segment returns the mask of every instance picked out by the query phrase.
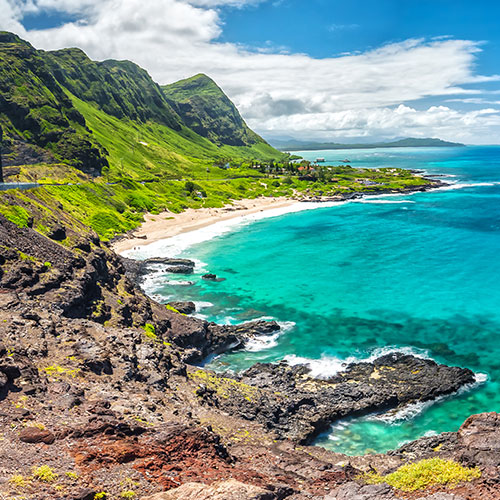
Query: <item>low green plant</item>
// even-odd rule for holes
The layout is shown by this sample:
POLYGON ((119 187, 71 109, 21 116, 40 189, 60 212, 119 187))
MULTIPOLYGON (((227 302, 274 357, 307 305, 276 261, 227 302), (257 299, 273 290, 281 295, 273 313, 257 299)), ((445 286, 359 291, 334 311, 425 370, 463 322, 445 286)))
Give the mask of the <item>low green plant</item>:
POLYGON ((120 494, 120 498, 128 499, 132 499, 136 497, 137 496, 135 492, 131 490, 125 490, 127 491, 122 491, 120 494))
POLYGON ((438 458, 430 458, 415 463, 407 464, 402 466, 394 472, 386 475, 381 475, 375 472, 370 472, 361 477, 369 484, 375 484, 386 483, 395 488, 404 491, 412 491, 424 489, 430 486, 439 485, 453 486, 465 481, 471 481, 480 477, 481 473, 477 467, 471 468, 464 467, 458 463, 452 460, 446 460, 438 458))
POLYGON ((23 476, 19 474, 18 474, 11 476, 8 481, 11 485, 18 489, 24 488, 28 485, 28 480, 23 476))
POLYGON ((149 323, 146 323, 143 327, 144 332, 147 337, 152 339, 155 340, 157 339, 157 336, 155 332, 155 326, 149 323))
POLYGON ((179 311, 175 308, 169 304, 168 304, 165 306, 167 310, 177 313, 179 313, 179 311))
POLYGON ((48 465, 44 465, 33 469, 33 474, 34 478, 39 480, 43 482, 51 483, 57 480, 58 476, 51 467, 47 466, 48 465))

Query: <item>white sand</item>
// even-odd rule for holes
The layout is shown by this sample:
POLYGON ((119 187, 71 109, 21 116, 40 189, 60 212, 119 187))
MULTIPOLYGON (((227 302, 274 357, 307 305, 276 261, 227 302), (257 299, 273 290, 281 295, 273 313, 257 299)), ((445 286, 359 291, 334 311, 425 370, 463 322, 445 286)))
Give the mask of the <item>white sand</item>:
POLYGON ((144 223, 134 231, 135 235, 118 241, 113 244, 113 250, 120 254, 126 251, 184 233, 196 230, 213 224, 217 222, 252 214, 266 210, 280 208, 296 204, 296 200, 283 197, 273 198, 246 199, 234 201, 232 205, 227 205, 222 208, 212 208, 190 209, 178 214, 167 211, 157 215, 146 214, 144 223), (148 238, 139 238, 144 236, 148 238))

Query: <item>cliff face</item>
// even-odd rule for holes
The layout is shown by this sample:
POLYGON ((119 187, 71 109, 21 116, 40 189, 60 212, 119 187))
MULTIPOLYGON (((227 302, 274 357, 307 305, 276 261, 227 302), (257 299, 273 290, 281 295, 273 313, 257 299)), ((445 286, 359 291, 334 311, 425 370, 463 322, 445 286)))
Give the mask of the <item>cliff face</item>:
POLYGON ((163 92, 169 103, 181 118, 184 124, 188 127, 217 145, 248 146, 258 143, 266 144, 264 140, 251 130, 244 121, 235 106, 213 80, 202 73, 193 77, 162 87, 163 92))
POLYGON ((72 48, 46 53, 46 57, 51 70, 58 82, 66 88, 75 96, 84 101, 94 103, 106 113, 120 119, 126 118, 143 122, 153 120, 177 131, 181 129, 180 119, 167 103, 158 84, 154 82, 146 71, 130 61, 121 61, 109 60, 101 62, 96 62, 89 59, 84 52, 76 48, 72 48))
POLYGON ((35 50, 30 44, 10 33, 0 32, 0 58, 2 62, 0 69, 0 123, 4 129, 3 148, 4 161, 6 165, 14 165, 36 163, 43 161, 68 161, 74 166, 92 175, 99 175, 103 166, 107 165, 104 151, 91 135, 86 127, 85 119, 76 109, 55 78, 43 52, 35 50))
MULTIPOLYGON (((469 498, 493 498, 500 470, 500 421, 496 413, 470 418, 458 432, 421 439, 385 456, 347 457, 296 443, 307 440, 331 421, 349 415, 400 406, 410 401, 431 399, 471 382, 474 376, 469 370, 444 366, 407 356, 385 357, 370 363, 348 366, 344 372, 326 382, 309 378, 307 368, 285 365, 257 365, 240 376, 218 375, 188 364, 211 353, 241 345, 252 336, 272 333, 278 325, 264 322, 231 327, 215 325, 177 313, 149 299, 127 278, 123 262, 91 232, 62 225, 47 238, 28 228, 20 228, 0 216, 0 421, 3 430, 0 462, 7 481, 0 482, 0 494, 44 500, 58 498, 86 499, 105 491, 108 498, 123 498, 132 491, 136 498, 159 493, 159 498, 320 499, 346 498, 381 499, 395 498, 396 491, 385 485, 366 485, 359 476, 373 468, 384 475, 406 462, 435 457, 481 468, 482 478, 456 487, 454 500, 469 498)), ((446 488, 438 485, 428 495, 446 488)))

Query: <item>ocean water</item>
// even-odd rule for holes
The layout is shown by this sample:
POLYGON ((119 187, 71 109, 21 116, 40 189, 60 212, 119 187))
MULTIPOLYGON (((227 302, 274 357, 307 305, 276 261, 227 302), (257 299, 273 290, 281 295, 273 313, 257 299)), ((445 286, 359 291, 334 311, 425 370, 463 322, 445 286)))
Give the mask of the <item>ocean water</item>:
POLYGON ((242 370, 257 362, 272 362, 285 358, 294 363, 309 363, 315 376, 325 377, 341 369, 344 363, 377 356, 392 350, 404 350, 448 364, 468 367, 477 373, 477 384, 451 396, 429 404, 415 405, 398 412, 339 421, 316 442, 327 448, 352 455, 385 451, 422 436, 457 429, 470 414, 500 409, 500 147, 463 147, 299 152, 306 158, 326 157, 326 165, 348 158, 352 166, 373 167, 387 166, 420 169, 451 183, 449 188, 426 193, 378 197, 340 204, 296 206, 289 209, 224 223, 148 246, 135 253, 137 257, 182 255, 198 262, 194 277, 153 274, 145 287, 150 294, 163 301, 178 299, 197 301, 200 317, 223 323, 236 323, 261 318, 277 319, 284 326, 280 335, 254 341, 245 350, 223 355, 210 361, 209 366, 217 370, 242 370), (200 275, 209 271, 227 279, 221 283, 201 281, 200 275), (194 285, 182 284, 186 280, 194 280, 194 285))

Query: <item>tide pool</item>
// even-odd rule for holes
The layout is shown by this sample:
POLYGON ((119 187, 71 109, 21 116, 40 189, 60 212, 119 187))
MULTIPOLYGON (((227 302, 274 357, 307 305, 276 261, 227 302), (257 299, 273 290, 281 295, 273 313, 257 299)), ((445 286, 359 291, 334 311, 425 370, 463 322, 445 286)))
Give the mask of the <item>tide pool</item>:
POLYGON ((500 147, 469 147, 465 148, 411 148, 335 151, 317 151, 298 153, 310 160, 324 156, 327 164, 338 164, 340 160, 349 159, 353 167, 400 167, 423 170, 453 183, 449 188, 431 192, 400 196, 385 196, 278 215, 216 230, 198 243, 186 236, 181 246, 168 241, 146 247, 137 253, 138 257, 182 255, 198 262, 194 286, 176 286, 166 281, 178 278, 161 274, 153 275, 147 284, 147 292, 165 302, 171 300, 192 300, 198 303, 200 316, 218 322, 235 323, 262 318, 276 319, 284 325, 280 336, 253 341, 246 350, 223 355, 209 362, 215 370, 242 370, 257 362, 271 362, 286 358, 292 363, 305 362, 310 364, 316 376, 325 376, 341 369, 344 363, 376 356, 392 350, 404 350, 448 364, 468 367, 478 374, 478 383, 456 395, 425 405, 415 405, 395 414, 374 415, 337 423, 316 443, 339 452, 355 454, 392 449, 407 441, 432 433, 456 430, 470 414, 500 409, 500 147), (209 271, 227 279, 219 283, 201 281, 198 276, 209 271))

